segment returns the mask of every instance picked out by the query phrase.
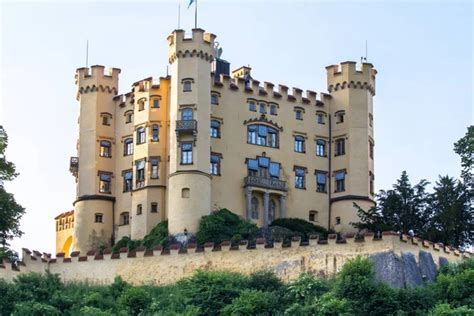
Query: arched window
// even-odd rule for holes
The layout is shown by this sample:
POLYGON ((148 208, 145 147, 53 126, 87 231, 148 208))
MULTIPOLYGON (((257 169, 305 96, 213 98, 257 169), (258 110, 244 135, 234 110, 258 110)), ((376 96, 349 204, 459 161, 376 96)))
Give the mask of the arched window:
POLYGON ((271 199, 269 205, 269 221, 270 223, 274 221, 275 220, 276 212, 276 204, 275 200, 271 199))
POLYGON ((133 140, 132 138, 128 138, 124 140, 124 156, 132 155, 133 153, 133 140))
POLYGON ((134 111, 130 110, 126 112, 125 113, 125 123, 131 123, 133 120, 133 112, 134 111))
POLYGON ((258 219, 259 215, 258 204, 258 199, 255 197, 254 196, 251 200, 251 219, 258 219))
POLYGON ((265 125, 259 124, 248 125, 248 134, 247 141, 249 144, 253 144, 270 147, 278 148, 279 138, 278 131, 274 128, 265 125))
POLYGON ((146 132, 144 127, 141 127, 137 129, 137 144, 142 144, 146 142, 146 132))
POLYGON ((305 139, 303 136, 297 135, 294 139, 294 151, 300 153, 304 153, 305 151, 305 139))
POLYGON ((109 158, 111 157, 111 142, 109 141, 104 140, 100 141, 100 151, 99 153, 100 157, 104 157, 109 158))
POLYGON ((183 108, 181 112, 181 120, 186 120, 184 121, 192 120, 193 118, 193 109, 189 108, 183 108))
POLYGON ((327 156, 326 155, 326 141, 322 139, 317 139, 316 142, 316 156, 323 157, 327 156))

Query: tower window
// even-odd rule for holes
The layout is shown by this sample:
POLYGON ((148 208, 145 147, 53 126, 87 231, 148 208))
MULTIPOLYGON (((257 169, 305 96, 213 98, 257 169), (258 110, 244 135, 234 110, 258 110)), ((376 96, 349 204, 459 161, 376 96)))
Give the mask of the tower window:
POLYGON ((182 143, 181 146, 181 164, 185 165, 188 164, 192 164, 193 162, 193 158, 192 143, 182 143))
POLYGON ((300 153, 304 153, 305 151, 305 140, 303 136, 295 136, 294 141, 294 151, 300 153))
POLYGON ((220 127, 221 123, 219 121, 215 120, 211 120, 210 132, 210 136, 213 138, 220 138, 220 127))
POLYGON ((298 120, 303 120, 303 111, 301 110, 295 110, 295 118, 298 120))
POLYGON ((247 142, 250 144, 262 145, 263 146, 278 148, 278 131, 274 128, 259 124, 253 124, 247 126, 248 132, 248 137, 247 142))
POLYGON ((211 104, 214 105, 218 105, 219 103, 219 98, 218 94, 214 93, 212 93, 211 96, 211 104))
POLYGON ((210 159, 210 173, 213 175, 220 175, 220 164, 221 162, 220 155, 216 154, 211 154, 210 159))
POLYGON ((317 192, 326 193, 327 191, 326 185, 327 181, 327 172, 321 171, 316 170, 315 174, 316 178, 316 190, 317 192))
POLYGON ((335 114, 336 119, 336 123, 339 124, 339 123, 343 123, 345 118, 344 119, 345 115, 345 111, 337 111, 335 114))
POLYGON ((318 212, 313 210, 312 210, 310 211, 309 212, 309 218, 308 218, 310 222, 317 222, 318 220, 318 212))
POLYGON ((370 194, 373 195, 374 195, 374 175, 373 173, 369 171, 369 186, 370 194))
POLYGON ((136 173, 136 185, 137 187, 141 187, 144 185, 145 179, 145 159, 143 159, 135 161, 136 173))
POLYGON ((372 127, 373 125, 373 116, 370 112, 369 114, 369 126, 372 127))
POLYGON ((158 179, 159 177, 159 158, 157 157, 151 157, 150 159, 151 173, 150 178, 153 179, 158 179))
POLYGON ((297 167, 296 166, 294 170, 295 172, 295 188, 301 189, 305 189, 305 175, 306 171, 305 168, 297 167))
POLYGON ((154 213, 158 213, 158 203, 154 202, 152 202, 151 205, 151 211, 149 212, 154 213))
POLYGON ((133 177, 133 173, 131 169, 122 172, 123 180, 123 192, 130 192, 132 189, 133 177))
POLYGON ((159 125, 155 124, 152 127, 152 141, 156 142, 159 141, 159 125))
POLYGON ((101 141, 100 142, 100 151, 99 153, 100 157, 104 157, 109 158, 112 156, 111 153, 111 143, 112 142, 103 140, 101 141))
POLYGON ((248 107, 249 111, 251 111, 255 112, 256 110, 256 103, 253 101, 249 101, 248 103, 248 107))
POLYGON ((264 103, 259 103, 259 113, 264 114, 266 113, 266 104, 264 103))
POLYGON ((335 192, 341 192, 345 191, 345 174, 346 174, 345 170, 340 170, 342 171, 336 171, 335 174, 335 192))
POLYGON ((345 139, 341 138, 336 140, 335 152, 335 156, 345 155, 345 139))
POLYGON ((325 124, 325 118, 326 114, 323 112, 318 112, 316 113, 317 123, 320 124, 325 124))
POLYGON ((129 110, 131 111, 127 111, 125 114, 125 123, 127 123, 127 124, 132 122, 133 120, 133 111, 129 110))
POLYGON ((109 113, 101 113, 102 125, 110 126, 110 122, 112 118, 112 115, 109 113))
POLYGON ((120 225, 129 225, 130 217, 128 212, 124 212, 120 214, 120 225))
POLYGON ((277 115, 277 105, 275 104, 270 104, 270 111, 269 111, 271 115, 277 115))
POLYGON ((145 108, 145 99, 142 99, 138 101, 138 109, 139 111, 143 111, 145 108))
POLYGON ((325 157, 326 155, 326 141, 321 139, 317 139, 316 142, 316 156, 325 157))
POLYGON ((128 138, 124 140, 124 156, 132 155, 133 153, 133 142, 132 138, 128 138))
POLYGON ((103 223, 103 214, 101 213, 96 213, 95 216, 95 223, 103 223))
POLYGON ((188 188, 183 188, 182 191, 182 198, 190 198, 190 189, 188 188))
POLYGON ((140 127, 139 129, 138 127, 136 134, 137 132, 137 141, 136 139, 137 144, 142 144, 146 142, 146 131, 144 127, 140 127))
POLYGON ((136 213, 137 215, 141 215, 143 210, 142 208, 142 204, 138 204, 137 206, 137 210, 136 213))
POLYGON ((342 224, 341 223, 341 218, 339 217, 337 217, 335 218, 336 222, 335 224, 338 225, 342 224))
POLYGON ((183 108, 181 112, 181 120, 188 121, 193 119, 193 109, 191 108, 183 108))
POLYGON ((372 160, 374 157, 374 143, 371 141, 369 141, 369 156, 372 160))
POLYGON ((109 172, 105 172, 99 171, 99 192, 101 193, 105 193, 110 194, 111 192, 111 180, 112 174, 109 172))
POLYGON ((160 101, 157 97, 157 99, 153 99, 152 106, 152 108, 159 108, 160 106, 160 101))
POLYGON ((187 80, 183 82, 183 92, 191 92, 192 90, 192 84, 191 80, 187 80))

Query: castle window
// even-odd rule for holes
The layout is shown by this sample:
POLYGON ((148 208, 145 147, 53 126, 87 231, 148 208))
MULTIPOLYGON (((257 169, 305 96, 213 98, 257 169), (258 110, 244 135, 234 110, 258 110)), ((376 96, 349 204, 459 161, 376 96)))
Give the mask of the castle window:
POLYGON ((266 104, 264 103, 259 103, 259 113, 264 114, 266 113, 266 104))
POLYGON ((103 223, 103 214, 101 213, 96 213, 95 216, 95 223, 103 223))
POLYGON ((152 141, 155 142, 159 141, 159 125, 155 124, 152 127, 152 141))
POLYGON ((219 103, 219 97, 217 93, 212 93, 211 96, 211 104, 214 105, 218 105, 219 103))
POLYGON ((132 138, 128 138, 124 140, 124 156, 132 155, 133 153, 133 140, 132 138))
POLYGON ((138 143, 136 144, 142 144, 146 142, 146 131, 144 127, 139 127, 136 132, 137 138, 136 142, 138 143))
POLYGON ((372 160, 374 157, 374 143, 371 141, 369 141, 369 156, 372 160))
POLYGON ((271 162, 269 158, 265 157, 259 157, 256 159, 247 159, 247 167, 249 176, 256 176, 260 177, 267 178, 279 179, 280 175, 280 163, 275 162, 271 162))
POLYGON ((136 214, 138 215, 142 215, 143 207, 142 209, 142 204, 138 204, 137 207, 136 214))
POLYGON ((316 156, 325 157, 326 155, 326 141, 321 139, 317 139, 316 142, 316 156))
POLYGON ((193 109, 191 108, 183 108, 181 112, 181 120, 187 121, 192 120, 193 120, 193 109))
POLYGON ((270 109, 269 113, 272 115, 277 115, 277 105, 275 104, 270 104, 270 109))
POLYGON ((309 221, 312 222, 317 222, 318 220, 318 212, 314 210, 310 210, 312 211, 309 211, 309 221))
POLYGON ((122 172, 123 180, 123 192, 130 192, 132 189, 133 177, 133 173, 131 169, 130 170, 126 170, 122 172))
POLYGON ((337 111, 335 114, 336 120, 336 124, 343 123, 344 121, 345 111, 337 111))
POLYGON ((124 212, 120 214, 120 225, 129 225, 130 217, 128 212, 124 212))
POLYGON ((248 132, 248 137, 247 141, 249 144, 253 144, 270 147, 278 148, 278 131, 274 128, 259 124, 253 124, 247 126, 248 132))
POLYGON ((306 171, 305 168, 300 167, 296 167, 294 168, 295 174, 295 188, 301 189, 305 189, 305 175, 306 171))
POLYGON ((187 80, 183 82, 183 92, 191 92, 192 90, 192 82, 191 80, 187 80))
POLYGON ((152 106, 152 108, 159 108, 160 106, 160 101, 157 97, 156 99, 153 99, 152 106))
POLYGON ((220 127, 221 123, 219 121, 215 120, 211 120, 210 132, 210 136, 213 138, 220 138, 220 127))
POLYGON ((317 123, 320 124, 325 124, 325 118, 326 114, 323 112, 317 112, 316 115, 317 119, 317 123))
POLYGON ((345 139, 341 138, 336 140, 335 152, 335 156, 345 155, 345 139))
POLYGON ((104 157, 109 158, 112 156, 111 153, 111 143, 112 142, 103 140, 101 141, 100 142, 100 151, 99 153, 100 157, 104 157))
POLYGON ((335 224, 338 225, 342 224, 341 223, 341 218, 339 217, 337 217, 335 218, 336 222, 335 224))
POLYGON ((158 213, 158 203, 154 202, 152 202, 151 205, 151 211, 149 212, 154 213, 158 213))
POLYGON ((255 112, 256 110, 256 103, 253 101, 249 101, 248 103, 248 107, 249 111, 251 111, 255 112))
POLYGON ((372 127, 373 125, 373 116, 370 112, 369 114, 369 126, 372 127))
POLYGON ((190 189, 188 188, 183 188, 182 191, 182 198, 189 198, 190 196, 190 189))
POLYGON ((101 113, 102 125, 110 126, 110 122, 112 118, 112 115, 109 113, 101 113))
POLYGON ((259 218, 259 203, 257 198, 256 197, 252 197, 251 202, 251 219, 253 219, 255 220, 259 218))
POLYGON ((275 179, 279 179, 280 175, 280 163, 270 162, 270 166, 269 171, 270 177, 275 179))
POLYGON ((139 100, 138 101, 138 109, 139 111, 143 111, 145 108, 145 99, 141 99, 139 100))
POLYGON ((373 195, 374 195, 374 175, 373 173, 369 171, 369 186, 370 194, 373 195))
POLYGON ((136 185, 137 187, 141 187, 144 185, 145 179, 145 159, 143 159, 135 161, 136 173, 136 185))
POLYGON ((317 170, 315 171, 316 183, 316 190, 317 192, 326 193, 327 191, 326 187, 327 179, 327 172, 317 170))
POLYGON ((211 175, 220 175, 220 163, 221 163, 220 159, 221 159, 219 154, 211 154, 210 159, 210 171, 211 175))
POLYGON ((346 174, 345 170, 335 171, 335 192, 341 192, 345 191, 345 174, 346 174))
POLYGON ((112 174, 109 172, 107 172, 99 171, 99 192, 101 193, 105 193, 110 194, 111 192, 111 180, 112 174))
POLYGON ((159 177, 159 157, 150 157, 151 174, 150 177, 152 179, 158 179, 159 177))
POLYGON ((299 136, 299 135, 294 137, 294 151, 300 153, 304 153, 305 151, 305 140, 303 136, 299 136))
POLYGON ((303 112, 300 110, 296 110, 295 113, 295 118, 298 120, 303 120, 303 112))
POLYGON ((127 124, 132 122, 133 120, 133 111, 129 110, 131 111, 127 111, 125 114, 125 123, 127 123, 127 124))
POLYGON ((188 164, 192 164, 193 162, 193 152, 192 143, 187 143, 187 142, 181 144, 181 164, 185 165, 188 164))

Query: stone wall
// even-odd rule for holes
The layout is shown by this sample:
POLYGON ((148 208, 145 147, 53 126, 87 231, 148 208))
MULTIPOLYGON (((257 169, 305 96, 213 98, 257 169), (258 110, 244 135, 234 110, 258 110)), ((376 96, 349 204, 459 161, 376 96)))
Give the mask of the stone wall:
POLYGON ((264 269, 271 269, 284 281, 294 280, 300 273, 305 272, 329 276, 338 272, 346 261, 359 255, 368 256, 374 263, 377 277, 397 287, 409 286, 421 283, 423 279, 433 280, 438 267, 448 262, 458 262, 473 255, 441 245, 406 236, 401 240, 397 234, 384 232, 382 239, 373 239, 373 235, 366 235, 364 240, 356 240, 352 237, 342 241, 336 241, 334 234, 327 240, 310 239, 309 244, 300 244, 300 240, 293 240, 290 247, 282 247, 282 243, 276 243, 271 247, 266 246, 262 240, 258 240, 254 248, 244 243, 237 247, 230 247, 229 243, 225 242, 218 246, 208 242, 202 250, 190 244, 187 250, 181 250, 173 245, 170 250, 164 250, 158 247, 153 250, 138 249, 134 252, 123 249, 118 255, 106 251, 101 255, 90 252, 85 255, 73 252, 70 258, 65 258, 59 253, 56 258, 36 251, 23 250, 23 259, 18 269, 12 269, 10 264, 4 262, 0 267, 0 278, 11 280, 18 274, 32 271, 39 272, 49 271, 60 275, 65 282, 74 281, 85 281, 98 284, 109 284, 119 274, 124 280, 133 284, 169 284, 191 275, 197 270, 230 271, 247 274, 264 269))

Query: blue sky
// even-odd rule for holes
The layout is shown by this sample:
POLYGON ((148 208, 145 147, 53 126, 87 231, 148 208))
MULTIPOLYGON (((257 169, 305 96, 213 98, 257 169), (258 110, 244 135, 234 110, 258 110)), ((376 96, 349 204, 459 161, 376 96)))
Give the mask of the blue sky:
MULTIPOLYGON (((368 40, 368 60, 378 69, 377 92, 374 100, 376 189, 389 189, 403 170, 407 170, 413 183, 423 179, 434 182, 439 174, 460 175, 459 159, 452 151, 453 143, 464 135, 467 126, 473 123, 473 23, 473 6, 471 1, 425 1, 419 2, 359 1, 199 1, 199 27, 216 34, 224 52, 222 57, 231 62, 231 69, 250 64, 254 78, 325 93, 325 66, 348 60, 358 61, 365 52, 365 41, 368 40)), ((4 1, 1 5, 1 79, 0 120, 11 138, 6 158, 16 163, 21 176, 6 187, 28 211, 21 223, 26 235, 13 243, 15 248, 27 247, 54 253, 54 215, 71 209, 75 194, 74 178, 68 172, 69 156, 75 156, 75 146, 78 134, 78 104, 75 99, 74 73, 76 68, 84 66, 86 40, 90 40, 89 63, 121 68, 120 93, 129 92, 131 83, 147 77, 165 75, 167 62, 167 35, 177 27, 178 4, 181 4, 181 27, 189 31, 193 26, 194 13, 185 0, 154 2, 45 2, 37 3, 4 1)))

